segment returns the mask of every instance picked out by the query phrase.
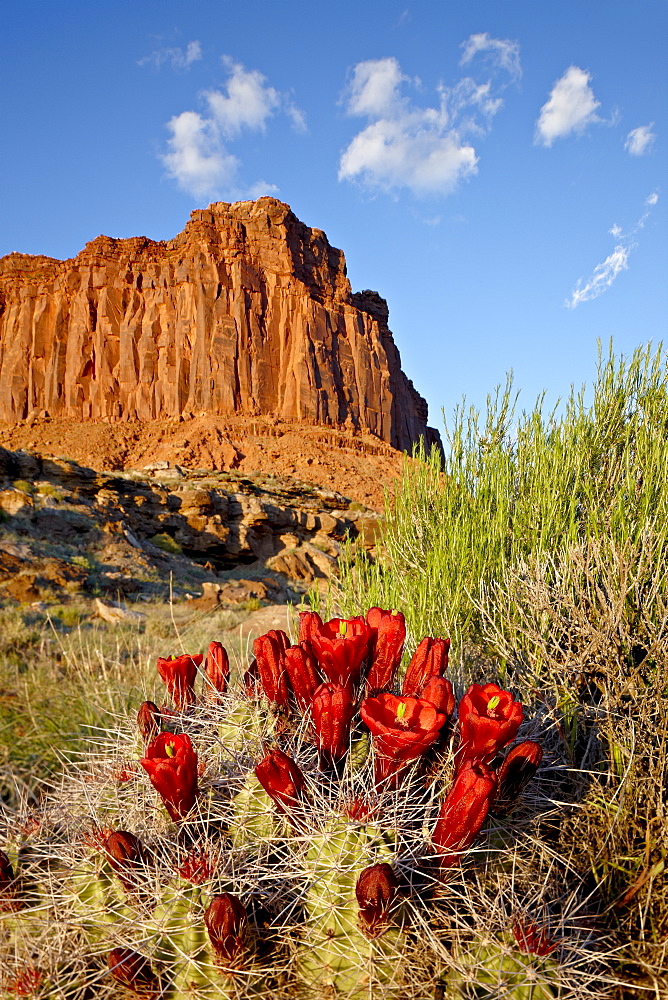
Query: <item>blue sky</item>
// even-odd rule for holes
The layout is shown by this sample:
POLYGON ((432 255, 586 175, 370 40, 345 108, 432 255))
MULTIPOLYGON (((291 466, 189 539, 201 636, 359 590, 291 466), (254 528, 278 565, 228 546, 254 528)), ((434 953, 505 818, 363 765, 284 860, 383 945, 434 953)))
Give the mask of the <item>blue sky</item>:
POLYGON ((668 338, 666 179, 668 4, 654 0, 439 0, 327 3, 275 0, 255 3, 157 0, 107 3, 26 1, 4 7, 0 48, 0 255, 16 250, 70 258, 97 235, 171 238, 184 227, 189 211, 215 200, 234 200, 270 193, 289 203, 301 221, 326 231, 331 243, 345 251, 353 289, 375 288, 389 301, 390 321, 406 372, 430 404, 430 422, 440 425, 440 407, 450 412, 463 394, 478 405, 512 367, 525 406, 544 388, 551 403, 595 374, 597 338, 628 354, 637 344, 668 338))

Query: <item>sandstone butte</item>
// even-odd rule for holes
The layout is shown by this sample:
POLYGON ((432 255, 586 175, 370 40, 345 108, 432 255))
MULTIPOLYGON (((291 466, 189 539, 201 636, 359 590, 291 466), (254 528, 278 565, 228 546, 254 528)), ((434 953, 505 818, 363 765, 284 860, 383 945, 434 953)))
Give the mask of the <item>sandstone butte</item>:
POLYGON ((409 450, 422 437, 427 445, 438 441, 438 433, 427 426, 427 404, 401 370, 400 355, 389 330, 387 303, 374 291, 351 292, 343 253, 330 245, 323 231, 302 224, 285 203, 266 197, 251 202, 217 203, 193 212, 184 230, 172 240, 95 238, 72 260, 12 253, 0 260, 0 419, 11 426, 41 418, 115 423, 215 417, 264 417, 288 423, 344 429, 351 434, 370 434, 396 449, 409 450))

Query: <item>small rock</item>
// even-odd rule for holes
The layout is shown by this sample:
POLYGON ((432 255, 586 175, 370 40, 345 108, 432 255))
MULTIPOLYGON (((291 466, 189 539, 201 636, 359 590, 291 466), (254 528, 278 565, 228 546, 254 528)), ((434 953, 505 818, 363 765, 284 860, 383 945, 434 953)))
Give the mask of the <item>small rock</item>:
POLYGON ((107 622, 114 624, 121 623, 142 623, 145 619, 145 615, 138 612, 132 611, 115 602, 105 603, 96 597, 95 603, 97 615, 107 622))

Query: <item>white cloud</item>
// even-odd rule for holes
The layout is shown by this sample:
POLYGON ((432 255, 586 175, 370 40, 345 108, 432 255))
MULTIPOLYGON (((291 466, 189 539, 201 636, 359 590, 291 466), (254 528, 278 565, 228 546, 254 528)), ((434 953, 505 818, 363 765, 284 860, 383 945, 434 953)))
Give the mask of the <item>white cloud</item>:
POLYGON ((161 157, 170 177, 174 178, 182 189, 198 198, 205 198, 217 190, 229 187, 234 184, 239 163, 236 157, 226 151, 221 143, 213 122, 192 111, 186 111, 172 118, 166 125, 171 134, 168 140, 168 152, 161 157))
POLYGON ((614 250, 601 264, 597 265, 588 281, 584 285, 582 279, 579 280, 571 297, 566 303, 567 307, 573 309, 583 302, 590 301, 598 297, 611 286, 620 273, 628 267, 628 259, 632 246, 617 245, 614 250))
POLYGON ((216 90, 205 92, 204 96, 209 106, 211 115, 222 134, 229 138, 235 138, 243 129, 264 130, 267 120, 281 104, 281 97, 278 91, 266 84, 266 78, 257 70, 248 71, 242 66, 224 57, 224 63, 230 72, 224 93, 216 90))
POLYGON ((216 197, 223 193, 233 198, 254 197, 277 192, 278 188, 262 179, 247 187, 239 187, 237 180, 240 162, 227 148, 226 143, 237 138, 245 131, 264 131, 269 118, 283 109, 297 130, 305 130, 304 114, 267 82, 265 77, 257 70, 248 70, 224 56, 223 62, 228 71, 228 78, 223 89, 206 91, 201 96, 206 106, 206 114, 188 110, 174 117, 166 124, 169 132, 168 149, 161 157, 169 176, 175 180, 181 189, 197 198, 216 197))
POLYGON ((478 33, 470 36, 462 45, 464 51, 460 61, 460 65, 468 65, 478 53, 488 53, 491 60, 501 68, 508 72, 513 79, 519 79, 522 73, 520 61, 520 47, 518 42, 493 38, 487 33, 478 33))
POLYGON ((564 304, 569 308, 574 308, 583 302, 590 301, 598 297, 611 286, 620 273, 628 267, 628 260, 631 252, 637 245, 633 240, 640 230, 644 228, 647 219, 651 213, 651 208, 658 203, 659 198, 658 193, 654 192, 646 198, 644 203, 647 207, 638 220, 628 233, 624 233, 620 225, 614 224, 608 232, 617 240, 621 241, 615 247, 612 253, 600 264, 596 266, 590 278, 586 282, 580 278, 571 296, 564 304))
POLYGON ((642 156, 650 150, 656 136, 652 131, 653 122, 646 126, 640 126, 630 131, 627 136, 624 145, 626 151, 635 156, 642 156))
POLYGON ((588 125, 602 120, 595 113, 600 104, 595 98, 590 85, 591 77, 590 73, 572 65, 555 84, 546 103, 542 107, 536 125, 536 134, 535 141, 549 147, 556 139, 564 137, 573 132, 582 132, 588 125))
POLYGON ((201 45, 199 41, 195 40, 189 42, 185 50, 177 47, 159 49, 139 60, 137 64, 141 66, 151 64, 157 69, 167 62, 174 70, 186 70, 195 62, 201 60, 202 56, 201 45))
POLYGON ((381 116, 385 114, 392 115, 397 106, 403 103, 398 91, 402 83, 409 79, 402 74, 397 58, 392 57, 378 60, 370 60, 359 63, 355 66, 351 83, 347 111, 349 115, 364 116, 381 116))
POLYGON ((397 58, 388 58, 359 62, 354 68, 347 93, 346 110, 348 115, 369 118, 369 124, 355 135, 340 157, 338 180, 356 180, 372 190, 390 191, 405 187, 416 195, 447 194, 455 188, 458 182, 476 172, 478 159, 475 149, 466 136, 470 134, 484 134, 503 103, 490 81, 478 83, 470 77, 463 78, 453 87, 439 86, 437 106, 419 107, 404 94, 404 86, 420 84, 403 74, 397 58))

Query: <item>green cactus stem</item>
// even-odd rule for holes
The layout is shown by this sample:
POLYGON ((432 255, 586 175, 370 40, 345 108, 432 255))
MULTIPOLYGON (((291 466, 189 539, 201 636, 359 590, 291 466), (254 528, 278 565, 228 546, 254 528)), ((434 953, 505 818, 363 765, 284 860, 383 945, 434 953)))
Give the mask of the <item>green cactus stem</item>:
POLYGON ((455 992, 449 995, 467 1000, 497 1000, 502 997, 506 1000, 556 1000, 563 995, 562 987, 563 977, 560 973, 558 963, 548 956, 539 956, 522 952, 512 934, 503 934, 476 944, 458 955, 458 965, 466 967, 469 973, 464 977, 454 969, 450 972, 449 981, 455 992))
POLYGON ((405 942, 401 928, 394 923, 376 938, 367 937, 360 925, 355 886, 360 873, 368 865, 381 861, 392 861, 395 853, 390 838, 371 827, 361 827, 337 815, 319 835, 309 838, 309 847, 303 862, 304 871, 309 883, 305 900, 307 917, 298 960, 299 974, 308 995, 315 1000, 324 996, 356 1000, 376 995, 388 998, 402 996, 402 952, 405 942))

